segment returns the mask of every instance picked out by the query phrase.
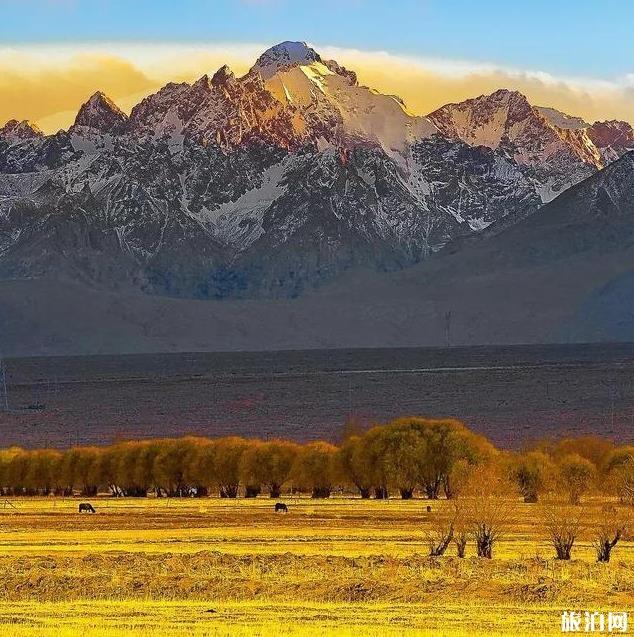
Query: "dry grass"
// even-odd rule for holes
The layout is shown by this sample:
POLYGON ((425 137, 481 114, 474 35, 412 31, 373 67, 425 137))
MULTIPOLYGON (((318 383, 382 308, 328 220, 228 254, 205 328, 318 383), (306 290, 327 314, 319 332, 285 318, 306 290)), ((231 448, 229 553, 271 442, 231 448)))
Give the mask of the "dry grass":
MULTIPOLYGON (((634 545, 630 540, 617 545, 610 565, 596 564, 590 536, 582 536, 570 563, 554 561, 535 505, 516 504, 512 528, 494 552, 494 560, 456 559, 453 546, 442 559, 428 559, 425 531, 431 520, 422 501, 288 500, 289 515, 274 515, 270 500, 94 500, 98 514, 81 516, 76 513, 77 500, 49 499, 14 500, 17 509, 0 509, 0 634, 21 637, 115 636, 257 635, 365 635, 558 634, 561 610, 634 610, 634 545)), ((596 501, 585 506, 588 520, 600 518, 602 502, 596 501)), ((433 517, 444 504, 435 503, 433 517)))

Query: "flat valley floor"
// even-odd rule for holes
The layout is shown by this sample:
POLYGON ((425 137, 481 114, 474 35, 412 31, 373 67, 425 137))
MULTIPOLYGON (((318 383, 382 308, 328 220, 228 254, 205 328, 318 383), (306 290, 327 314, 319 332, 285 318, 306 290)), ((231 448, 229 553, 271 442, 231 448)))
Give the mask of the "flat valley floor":
MULTIPOLYGON (((0 634, 15 637, 136 637, 326 635, 347 636, 560 635, 562 611, 634 612, 634 544, 631 538, 616 545, 610 564, 596 564, 588 533, 582 531, 570 562, 556 562, 542 526, 539 505, 514 504, 503 539, 495 546, 493 560, 477 559, 470 544, 465 559, 457 559, 453 545, 442 558, 429 558, 425 534, 447 503, 434 501, 428 514, 425 500, 363 501, 346 497, 319 501, 288 497, 289 514, 274 514, 272 500, 169 499, 93 499, 97 514, 78 515, 76 498, 14 498, 0 510, 0 634)), ((590 499, 584 503, 588 525, 598 521, 604 501, 590 499)))
POLYGON ((344 423, 351 418, 363 424, 380 423, 402 415, 458 418, 502 447, 512 448, 537 437, 596 433, 621 442, 631 442, 634 429, 634 344, 598 345, 585 345, 353 350, 316 350, 281 352, 147 355, 9 359, 5 362, 7 370, 7 410, 0 386, 0 446, 16 444, 29 447, 105 444, 124 439, 193 434, 213 437, 232 434, 250 437, 337 440, 344 423))

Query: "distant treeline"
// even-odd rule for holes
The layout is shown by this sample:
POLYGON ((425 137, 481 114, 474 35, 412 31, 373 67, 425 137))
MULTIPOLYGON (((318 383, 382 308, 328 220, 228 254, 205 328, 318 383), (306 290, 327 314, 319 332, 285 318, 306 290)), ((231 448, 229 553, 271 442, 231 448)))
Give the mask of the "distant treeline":
POLYGON ((324 442, 297 443, 285 440, 262 441, 231 437, 212 439, 193 437, 122 442, 104 447, 77 447, 66 450, 9 448, 0 451, 0 488, 4 495, 94 495, 108 493, 114 496, 144 497, 151 493, 159 497, 205 496, 215 494, 225 498, 254 497, 265 493, 276 499, 284 493, 306 493, 315 498, 327 498, 336 490, 355 492, 363 498, 385 498, 396 495, 407 500, 419 493, 430 499, 453 498, 465 487, 476 469, 502 474, 528 502, 536 502, 542 493, 558 488, 575 505, 585 493, 594 489, 617 495, 623 502, 634 502, 634 446, 617 447, 609 441, 593 436, 538 443, 520 454, 497 450, 487 439, 454 420, 432 420, 406 417, 362 432, 349 432, 339 446, 324 442))

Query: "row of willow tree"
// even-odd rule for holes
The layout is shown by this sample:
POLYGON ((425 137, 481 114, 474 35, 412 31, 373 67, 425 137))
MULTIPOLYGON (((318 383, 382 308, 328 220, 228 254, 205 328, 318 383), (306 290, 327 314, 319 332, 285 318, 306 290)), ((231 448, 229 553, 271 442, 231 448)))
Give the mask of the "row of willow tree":
POLYGON ((386 498, 393 494, 409 500, 418 492, 430 499, 455 497, 468 483, 475 469, 503 473, 528 502, 536 502, 541 494, 559 485, 574 505, 587 492, 599 485, 618 493, 622 500, 634 500, 634 447, 617 447, 600 438, 581 438, 553 443, 543 442, 522 453, 500 452, 488 441, 456 420, 431 420, 420 418, 401 418, 390 423, 346 435, 339 446, 320 441, 301 444, 284 440, 261 441, 234 437, 211 439, 194 437, 123 442, 104 447, 77 447, 65 450, 12 448, 0 450, 0 488, 4 495, 70 495, 78 493, 88 497, 107 492, 113 496, 144 497, 150 494, 172 497, 218 495, 225 498, 254 497, 264 493, 278 499, 283 493, 306 493, 315 498, 327 498, 336 490, 356 491, 362 498, 386 498))

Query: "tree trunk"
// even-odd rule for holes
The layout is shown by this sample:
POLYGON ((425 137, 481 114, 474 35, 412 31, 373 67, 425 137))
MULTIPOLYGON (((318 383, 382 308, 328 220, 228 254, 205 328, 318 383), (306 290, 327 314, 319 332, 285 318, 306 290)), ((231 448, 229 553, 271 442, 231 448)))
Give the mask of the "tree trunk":
POLYGON ((364 499, 369 499, 370 497, 370 488, 364 487, 358 487, 360 494, 361 498, 364 499))
POLYGON ((573 544, 572 542, 556 541, 555 544, 556 555, 558 560, 571 560, 571 551, 573 544))
POLYGON ((610 560, 612 550, 618 542, 621 536, 621 532, 619 530, 614 536, 613 540, 606 539, 602 539, 598 545, 597 552, 597 562, 608 563, 610 560))
POLYGON ((387 488, 383 486, 376 486, 378 487, 374 487, 374 495, 375 499, 383 500, 384 499, 388 499, 389 496, 387 488))
POLYGON ((237 498, 238 490, 238 485, 225 485, 220 488, 220 498, 228 498, 233 499, 237 498))
POLYGON ((399 491, 402 499, 404 500, 408 500, 412 499, 413 495, 413 489, 409 488, 400 488, 399 491))
POLYGON ((281 493, 281 485, 275 483, 271 485, 270 490, 270 497, 276 499, 280 497, 281 493))
POLYGON ((245 498, 251 498, 249 499, 256 498, 261 493, 261 489, 259 485, 247 485, 245 488, 245 498))
POLYGON ((446 535, 439 540, 437 544, 430 546, 430 557, 438 557, 443 556, 445 552, 451 541, 453 537, 453 524, 449 529, 446 535))
POLYGON ((330 497, 331 493, 331 488, 322 486, 320 487, 313 487, 312 494, 312 499, 325 499, 330 497))
POLYGON ((488 534, 477 538, 476 541, 477 553, 478 557, 489 559, 492 559, 492 542, 491 538, 488 534))
POLYGON ((467 537, 464 535, 460 535, 453 541, 455 541, 457 552, 457 556, 460 558, 465 558, 467 541, 467 537))
POLYGON ((443 480, 443 488, 445 495, 448 500, 453 498, 454 497, 454 493, 449 476, 445 476, 443 480))
POLYGON ((439 498, 440 483, 437 479, 437 481, 430 483, 425 484, 425 491, 428 499, 433 499, 435 500, 439 498))

